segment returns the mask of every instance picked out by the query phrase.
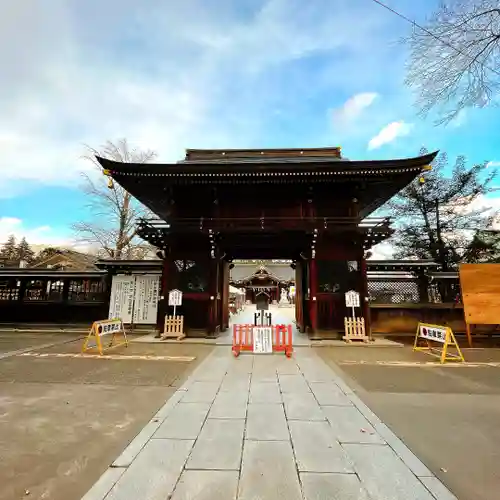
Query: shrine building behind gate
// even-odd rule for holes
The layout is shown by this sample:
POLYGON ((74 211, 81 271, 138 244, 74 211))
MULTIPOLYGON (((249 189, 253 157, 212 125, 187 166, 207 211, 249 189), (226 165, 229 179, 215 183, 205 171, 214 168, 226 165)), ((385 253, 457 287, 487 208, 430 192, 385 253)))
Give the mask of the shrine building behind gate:
MULTIPOLYGON (((290 259, 295 270, 295 292, 297 325, 301 331, 341 330, 346 313, 344 293, 353 289, 361 294, 362 314, 369 320, 365 251, 393 234, 388 219, 370 217, 372 213, 408 184, 432 162, 437 153, 406 159, 363 161, 351 161, 342 157, 340 147, 300 149, 204 150, 188 149, 184 160, 169 164, 145 164, 123 163, 97 158, 105 172, 151 210, 158 217, 140 222, 137 233, 160 250, 163 261, 161 296, 166 297, 169 290, 177 288, 183 291, 182 313, 190 333, 215 335, 228 327, 229 269, 234 259, 290 259)), ((165 297, 159 302, 158 327, 162 324, 167 307, 165 297)))

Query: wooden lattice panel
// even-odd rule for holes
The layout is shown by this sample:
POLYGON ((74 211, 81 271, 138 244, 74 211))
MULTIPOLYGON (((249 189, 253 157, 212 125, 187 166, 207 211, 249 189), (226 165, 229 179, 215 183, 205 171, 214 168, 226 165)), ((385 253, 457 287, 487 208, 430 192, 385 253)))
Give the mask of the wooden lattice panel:
POLYGON ((161 334, 162 339, 172 338, 176 338, 177 340, 181 340, 185 338, 184 329, 184 323, 183 325, 184 316, 173 316, 167 315, 166 317, 165 315, 164 331, 162 335, 161 334))
POLYGON ((348 343, 354 340, 360 340, 364 342, 368 342, 368 338, 366 334, 365 327, 365 322, 363 318, 344 317, 345 332, 345 336, 342 338, 348 343))
POLYGON ((500 324, 500 264, 462 264, 459 269, 460 279, 466 324, 474 325, 485 325, 489 324, 493 325, 500 324))

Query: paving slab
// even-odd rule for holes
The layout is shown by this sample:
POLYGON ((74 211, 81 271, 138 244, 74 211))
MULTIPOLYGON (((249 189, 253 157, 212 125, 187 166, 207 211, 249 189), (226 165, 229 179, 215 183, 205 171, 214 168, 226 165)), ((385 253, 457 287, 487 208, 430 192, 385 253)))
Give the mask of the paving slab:
POLYGON ((306 381, 302 374, 278 374, 279 385, 282 393, 297 393, 302 394, 311 392, 309 386, 306 381))
POLYGON ((363 485, 374 500, 435 500, 431 494, 389 446, 385 445, 344 444, 343 446, 350 459, 354 462, 354 466, 363 485))
POLYGON ((237 419, 246 419, 247 408, 248 392, 219 392, 216 397, 209 413, 208 418, 237 419))
POLYGON ((195 381, 188 389, 185 394, 181 400, 181 402, 186 403, 202 403, 200 402, 212 403, 216 395, 221 384, 221 382, 209 382, 195 381))
POLYGON ((207 419, 198 438, 186 465, 186 469, 196 469, 200 470, 204 469, 223 470, 239 470, 241 461, 241 453, 242 449, 245 424, 245 420, 239 420, 207 419))
POLYGON ((423 477, 419 479, 427 488, 432 494, 436 500, 457 500, 457 497, 450 492, 443 484, 440 480, 435 477, 423 477))
POLYGON ((309 383, 311 390, 316 398, 318 402, 321 406, 328 405, 349 406, 353 405, 352 404, 351 400, 342 392, 340 388, 333 383, 323 382, 316 382, 312 383, 309 383))
POLYGON ((355 407, 341 406, 323 406, 322 410, 330 424, 336 439, 341 443, 377 444, 385 444, 385 442, 368 421, 355 407))
POLYGON ((302 472, 326 472, 353 473, 354 469, 341 445, 334 438, 330 425, 325 421, 288 421, 298 470, 302 472))
POLYGON ((356 474, 316 473, 300 473, 300 477, 303 489, 305 500, 371 500, 356 474))
POLYGON ((302 394, 298 398, 296 393, 283 393, 282 396, 287 420, 307 420, 305 421, 313 420, 324 421, 326 418, 319 405, 316 399, 311 392, 302 394))
POLYGON ((154 419, 158 419, 162 421, 167 417, 177 403, 181 400, 184 395, 185 391, 177 390, 157 412, 154 417, 154 419))
POLYGON ((232 373, 227 373, 223 380, 219 390, 219 392, 248 392, 250 384, 250 373, 232 373))
POLYGON ((121 454, 113 463, 113 467, 128 467, 136 457, 159 428, 162 422, 158 419, 153 419, 153 421, 148 422, 141 431, 130 443, 121 454))
POLYGON ((123 474, 127 468, 109 467, 105 472, 92 487, 84 496, 81 500, 103 500, 105 497, 117 482, 123 474))
POLYGON ((242 467, 237 500, 258 500, 270 499, 302 500, 300 485, 291 444, 289 441, 245 441, 243 451, 242 467))
POLYGON ((286 358, 281 360, 281 361, 277 363, 275 368, 278 375, 290 374, 293 375, 299 375, 300 371, 298 365, 293 359, 286 358))
POLYGON ((268 382, 273 383, 277 383, 277 375, 276 371, 268 370, 255 370, 255 368, 252 374, 252 382, 257 382, 266 383, 268 382))
POLYGON ((280 389, 278 383, 270 382, 266 383, 262 383, 256 382, 252 380, 250 387, 250 392, 249 403, 282 403, 282 399, 280 389))
POLYGON ((107 495, 105 500, 164 500, 172 493, 193 445, 194 441, 188 440, 155 439, 149 442, 107 495))
POLYGON ((250 403, 248 406, 246 432, 245 438, 249 440, 289 440, 290 437, 284 411, 283 404, 254 404, 250 403))
POLYGON ((410 469, 413 473, 419 477, 429 477, 434 475, 432 473, 394 433, 385 424, 381 423, 374 426, 376 430, 386 441, 396 453, 399 457, 410 469))
POLYGON ((207 416, 210 406, 208 403, 181 403, 177 404, 169 415, 154 434, 153 438, 170 439, 196 439, 207 416))
POLYGON ((236 500, 239 472, 235 471, 203 471, 187 470, 182 473, 171 500, 236 500))

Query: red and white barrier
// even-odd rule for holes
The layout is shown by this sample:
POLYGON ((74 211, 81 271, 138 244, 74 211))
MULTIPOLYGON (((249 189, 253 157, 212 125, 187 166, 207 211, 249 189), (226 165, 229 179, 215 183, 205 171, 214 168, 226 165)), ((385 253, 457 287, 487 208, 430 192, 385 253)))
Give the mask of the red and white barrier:
MULTIPOLYGON (((233 327, 233 336, 232 351, 235 357, 238 357, 241 351, 245 351, 254 352, 254 328, 264 328, 249 324, 235 324, 233 327)), ((292 337, 292 325, 286 325, 282 324, 269 327, 272 331, 272 352, 284 352, 287 357, 291 357, 293 352, 292 337)))

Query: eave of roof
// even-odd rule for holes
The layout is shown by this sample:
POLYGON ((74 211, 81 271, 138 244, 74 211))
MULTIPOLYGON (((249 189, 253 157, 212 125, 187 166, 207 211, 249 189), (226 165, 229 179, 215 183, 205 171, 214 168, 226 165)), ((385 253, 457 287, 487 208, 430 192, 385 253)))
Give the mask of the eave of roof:
POLYGON ((123 176, 143 177, 257 177, 279 175, 286 173, 290 175, 327 176, 344 176, 359 175, 366 176, 386 174, 399 174, 422 170, 427 165, 433 161, 438 152, 434 152, 423 156, 405 159, 352 161, 342 159, 314 157, 274 159, 276 158, 256 159, 250 158, 239 161, 232 159, 216 161, 206 160, 191 161, 182 163, 154 164, 121 163, 100 157, 95 157, 103 168, 113 177, 119 178, 123 176))

